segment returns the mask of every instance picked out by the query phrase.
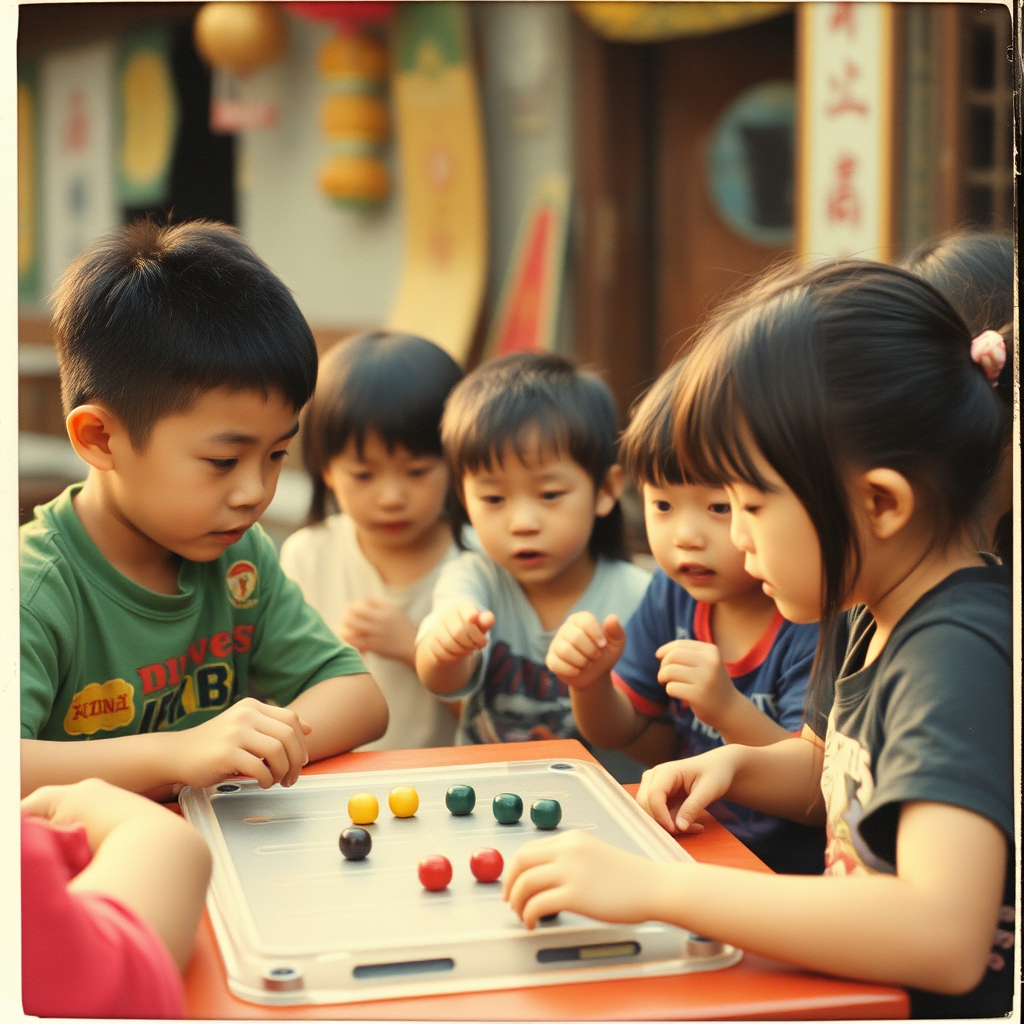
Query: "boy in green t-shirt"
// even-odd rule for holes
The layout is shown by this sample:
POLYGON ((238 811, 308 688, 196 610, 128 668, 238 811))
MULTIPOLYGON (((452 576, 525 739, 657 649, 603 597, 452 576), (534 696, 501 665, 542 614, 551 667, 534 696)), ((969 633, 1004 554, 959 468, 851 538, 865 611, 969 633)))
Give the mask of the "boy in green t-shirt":
POLYGON ((354 649, 338 640, 278 567, 275 547, 256 522, 270 503, 301 410, 316 385, 317 353, 310 329, 287 289, 231 228, 203 221, 164 227, 141 220, 91 245, 71 265, 54 295, 54 327, 68 434, 77 453, 90 465, 87 478, 46 505, 20 531, 22 792, 96 776, 136 792, 160 793, 182 784, 207 786, 237 772, 251 775, 264 787, 294 783, 304 763, 371 742, 387 729, 388 705, 354 649))

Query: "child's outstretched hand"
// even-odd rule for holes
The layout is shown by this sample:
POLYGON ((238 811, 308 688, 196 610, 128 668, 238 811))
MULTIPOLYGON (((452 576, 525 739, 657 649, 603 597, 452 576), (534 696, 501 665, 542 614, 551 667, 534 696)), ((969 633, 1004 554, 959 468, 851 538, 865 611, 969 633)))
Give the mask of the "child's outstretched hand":
POLYGON ((542 917, 562 911, 570 911, 601 920, 619 923, 638 923, 653 918, 657 911, 649 903, 661 890, 652 877, 653 862, 599 840, 584 832, 571 830, 562 834, 528 842, 513 856, 504 873, 502 895, 529 930, 533 929, 542 917))
POLYGON ((733 759, 734 747, 722 746, 690 758, 662 763, 644 772, 636 797, 638 805, 671 834, 700 834, 705 828, 695 820, 707 806, 725 795, 732 784, 735 774, 733 759))
POLYGON ((313 729, 295 711, 263 703, 248 696, 215 717, 194 728, 166 734, 175 745, 174 764, 180 782, 200 788, 215 784, 232 775, 243 774, 256 779, 262 789, 268 788, 275 783, 291 787, 308 759, 305 738, 313 729))
POLYGON ((618 660, 626 645, 626 635, 617 617, 611 614, 601 624, 591 612, 581 611, 569 616, 558 630, 550 645, 546 660, 547 667, 569 686, 579 689, 587 687, 603 674, 608 673, 618 660))
POLYGON ((342 616, 339 628, 339 634, 343 640, 362 652, 372 652, 385 657, 402 660, 411 665, 414 658, 416 629, 399 604, 384 598, 372 597, 349 603, 342 616))
POLYGON ((692 640, 676 640, 663 645, 654 654, 661 662, 657 678, 666 689, 667 694, 689 705, 699 720, 714 728, 737 698, 741 698, 726 670, 719 649, 715 644, 692 640))
POLYGON ((440 664, 452 664, 469 657, 486 646, 488 631, 494 626, 495 616, 488 610, 480 610, 470 602, 464 602, 447 609, 422 642, 426 642, 429 654, 440 664))

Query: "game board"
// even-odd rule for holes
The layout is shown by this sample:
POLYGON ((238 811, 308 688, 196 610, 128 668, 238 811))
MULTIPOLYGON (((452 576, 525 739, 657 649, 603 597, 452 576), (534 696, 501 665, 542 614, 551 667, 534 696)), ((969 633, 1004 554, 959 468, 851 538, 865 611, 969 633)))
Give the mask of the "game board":
POLYGON ((664 924, 610 925, 565 912, 529 933, 501 897, 501 882, 479 883, 469 870, 470 853, 483 846, 499 850, 506 863, 525 841, 573 828, 585 829, 618 846, 657 861, 690 859, 677 843, 653 823, 603 769, 586 761, 565 759, 299 777, 294 787, 263 790, 247 779, 181 792, 181 810, 209 841, 215 860, 208 905, 232 993, 251 1002, 278 1005, 342 1002, 714 969, 738 962, 740 951, 664 924), (364 826, 372 835, 372 851, 365 860, 347 861, 339 851, 339 833, 350 824, 348 799, 356 793, 373 793, 381 806, 376 822, 364 826), (417 876, 418 861, 430 854, 443 854, 452 862, 453 879, 443 891, 427 892, 417 876), (563 819, 554 831, 538 829, 530 820, 530 805, 541 797, 559 801, 563 819), (526 809, 518 824, 500 824, 492 812, 492 800, 499 793, 519 793, 526 809), (420 798, 415 816, 399 818, 388 809, 388 794, 398 786, 414 786, 420 798), (477 797, 473 813, 456 817, 445 805, 446 790, 459 783, 472 786, 477 797))

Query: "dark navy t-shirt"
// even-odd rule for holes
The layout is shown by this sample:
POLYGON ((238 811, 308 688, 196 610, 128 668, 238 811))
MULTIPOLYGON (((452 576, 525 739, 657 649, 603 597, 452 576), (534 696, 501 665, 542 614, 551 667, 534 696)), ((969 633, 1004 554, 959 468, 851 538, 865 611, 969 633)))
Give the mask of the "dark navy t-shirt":
MULTIPOLYGON (((659 569, 655 573, 640 604, 626 624, 627 646, 612 675, 638 712, 653 719, 671 717, 679 742, 679 756, 693 756, 724 744, 720 733, 698 719, 688 705, 668 695, 656 678, 661 664, 654 654, 663 645, 676 639, 689 639, 712 643, 711 620, 714 606, 697 600, 659 569)), ((818 635, 818 626, 791 624, 778 613, 754 647, 742 658, 725 666, 734 686, 770 718, 792 733, 801 732, 806 689, 818 635)), ((774 870, 820 874, 824 864, 824 831, 754 811, 725 800, 709 808, 721 822, 774 870)))

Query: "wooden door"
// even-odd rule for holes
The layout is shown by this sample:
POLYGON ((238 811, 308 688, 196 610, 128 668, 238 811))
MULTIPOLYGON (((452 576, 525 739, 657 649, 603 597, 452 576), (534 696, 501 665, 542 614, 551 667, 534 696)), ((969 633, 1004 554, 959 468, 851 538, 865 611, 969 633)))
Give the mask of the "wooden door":
POLYGON ((709 185, 708 150, 717 124, 736 98, 758 84, 781 80, 793 81, 795 49, 793 16, 789 15, 737 30, 658 44, 657 125, 654 288, 657 299, 656 323, 657 369, 664 368, 719 299, 792 251, 790 246, 751 241, 727 223, 715 206, 709 185))
POLYGON ((573 29, 576 108, 574 228, 571 249, 576 355, 603 368, 617 398, 620 415, 668 363, 718 298, 790 251, 788 246, 753 243, 738 233, 717 213, 707 181, 708 148, 719 120, 736 98, 758 83, 794 79, 795 21, 791 13, 749 27, 661 43, 614 43, 600 38, 577 18, 573 29))

